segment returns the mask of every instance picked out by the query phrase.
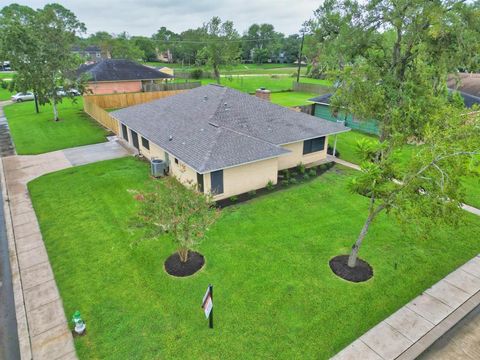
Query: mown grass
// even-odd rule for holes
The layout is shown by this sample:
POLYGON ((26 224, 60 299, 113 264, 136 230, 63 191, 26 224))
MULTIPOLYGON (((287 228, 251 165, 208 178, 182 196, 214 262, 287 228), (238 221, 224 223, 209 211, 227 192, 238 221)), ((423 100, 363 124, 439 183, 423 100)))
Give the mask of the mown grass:
MULTIPOLYGON (((273 92, 292 91, 293 83, 296 79, 292 77, 284 76, 230 76, 228 77, 221 78, 221 85, 227 86, 237 90, 249 93, 254 93, 259 88, 263 87, 273 92)), ((326 87, 330 86, 330 82, 326 80, 314 79, 302 77, 299 82, 320 85, 326 87)), ((201 79, 202 85, 210 84, 216 82, 212 79, 201 79)))
MULTIPOLYGON (((375 136, 366 134, 356 131, 351 131, 338 135, 337 148, 340 153, 340 158, 359 165, 361 161, 360 156, 357 150, 357 144, 360 139, 368 139, 376 141, 379 139, 375 136)), ((463 178, 463 185, 465 189, 465 201, 466 203, 475 207, 480 208, 480 177, 473 173, 469 176, 463 178)), ((396 156, 399 162, 406 165, 413 155, 414 157, 416 147, 412 145, 413 146, 405 146, 402 151, 397 152, 396 156)))
POLYGON ((12 104, 3 108, 8 121, 12 137, 18 154, 37 154, 78 146, 102 142, 106 140, 107 131, 96 122, 83 112, 83 99, 78 96, 76 104, 66 98, 58 107, 60 121, 56 122, 52 120, 53 116, 52 105, 41 106, 39 115, 35 111, 35 106, 33 101, 12 104))
POLYGON ((0 87, 0 101, 2 101, 9 100, 13 94, 7 89, 3 89, 5 88, 0 87))
MULTIPOLYGON (((238 64, 225 67, 221 67, 221 74, 225 75, 234 74, 286 74, 290 75, 297 72, 297 65, 293 64, 279 64, 275 63, 270 64, 238 64)), ((176 63, 173 64, 157 62, 146 62, 145 65, 156 67, 169 67, 179 71, 191 71, 195 69, 201 69, 205 71, 212 72, 211 67, 206 65, 202 66, 192 65, 184 65, 176 63)), ((305 74, 306 70, 306 66, 301 66, 301 74, 305 74)))
POLYGON ((308 99, 318 96, 317 94, 304 92, 282 92, 278 93, 271 93, 271 102, 280 105, 288 107, 306 105, 312 103, 308 99))
POLYGON ((366 283, 353 284, 336 277, 329 269, 328 262, 335 255, 347 253, 365 218, 368 202, 366 198, 348 192, 346 185, 353 173, 338 166, 316 179, 222 211, 222 215, 198 250, 206 256, 206 268, 192 277, 180 279, 165 275, 163 261, 175 250, 168 236, 156 241, 130 246, 140 235, 130 231, 128 225, 136 206, 129 189, 141 189, 149 181, 147 164, 132 158, 124 158, 65 170, 38 178, 28 185, 68 318, 79 309, 87 322, 88 335, 74 339, 80 359, 172 359, 259 359, 328 358, 451 271, 477 254, 480 243, 480 219, 465 212, 465 224, 459 228, 437 227, 431 237, 421 238, 410 228, 398 227, 392 219, 382 215, 372 226, 360 254, 374 267, 374 277, 366 283), (209 282, 215 286, 215 329, 210 329, 199 304, 209 282))

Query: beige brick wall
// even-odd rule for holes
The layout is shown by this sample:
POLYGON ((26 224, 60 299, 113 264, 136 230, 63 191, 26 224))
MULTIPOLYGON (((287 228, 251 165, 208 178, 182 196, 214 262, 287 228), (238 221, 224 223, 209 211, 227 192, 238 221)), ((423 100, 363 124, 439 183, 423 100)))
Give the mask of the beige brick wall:
POLYGON ((326 137, 324 151, 316 152, 307 155, 303 155, 303 141, 282 146, 284 148, 291 151, 291 153, 278 157, 278 169, 281 170, 294 167, 301 163, 305 165, 318 161, 325 159, 327 155, 328 137, 326 137))

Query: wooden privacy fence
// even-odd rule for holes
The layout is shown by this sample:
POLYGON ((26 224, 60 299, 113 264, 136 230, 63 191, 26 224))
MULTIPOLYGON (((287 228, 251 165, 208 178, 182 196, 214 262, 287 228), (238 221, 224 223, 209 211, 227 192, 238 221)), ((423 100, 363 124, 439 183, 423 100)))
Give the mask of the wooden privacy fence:
POLYGON ((83 102, 84 106, 84 111, 94 119, 105 127, 113 132, 118 135, 119 133, 119 126, 118 121, 113 118, 110 114, 99 106, 93 101, 87 97, 85 97, 83 102))
POLYGON ((110 94, 102 95, 87 95, 83 97, 83 101, 84 111, 101 124, 119 136, 119 126, 118 121, 111 116, 105 109, 111 109, 122 108, 170 96, 184 92, 186 90, 176 90, 174 91, 161 91, 151 92, 129 93, 110 94))
POLYGON ((183 92, 186 90, 173 90, 171 91, 140 92, 134 93, 119 93, 115 94, 95 95, 88 95, 84 96, 84 103, 88 102, 92 102, 99 106, 100 108, 105 109, 113 109, 122 108, 143 103, 162 98, 178 94, 183 92))
POLYGON ((301 83, 294 81, 292 87, 293 91, 300 92, 304 92, 315 93, 321 95, 323 95, 331 92, 332 90, 331 88, 317 84, 305 83, 301 83))
POLYGON ((202 86, 200 81, 197 82, 193 82, 175 83, 156 83, 148 84, 150 83, 143 84, 143 91, 147 92, 160 91, 164 91, 187 90, 202 86))

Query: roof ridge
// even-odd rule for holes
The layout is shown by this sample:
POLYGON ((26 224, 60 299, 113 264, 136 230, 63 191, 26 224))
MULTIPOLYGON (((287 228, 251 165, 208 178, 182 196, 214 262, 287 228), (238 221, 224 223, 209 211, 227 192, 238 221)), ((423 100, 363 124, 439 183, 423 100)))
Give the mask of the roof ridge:
MULTIPOLYGON (((213 150, 218 141, 218 137, 221 131, 221 126, 218 126, 217 129, 216 134, 215 141, 212 141, 209 147, 208 151, 206 151, 205 155, 203 158, 203 162, 200 168, 203 170, 204 169, 206 164, 210 159, 213 150)), ((224 87, 218 103, 211 115, 210 115, 208 119, 209 120, 207 126, 213 126, 210 122, 219 110, 220 107, 223 102, 224 97, 226 93, 226 88, 224 87)), ((209 86, 211 85, 210 83, 209 86)))

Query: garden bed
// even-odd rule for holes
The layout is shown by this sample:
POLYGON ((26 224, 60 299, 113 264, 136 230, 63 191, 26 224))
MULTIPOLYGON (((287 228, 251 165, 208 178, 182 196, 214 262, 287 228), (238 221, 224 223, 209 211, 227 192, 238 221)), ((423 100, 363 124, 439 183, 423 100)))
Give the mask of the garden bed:
POLYGON ((242 203, 279 191, 284 190, 290 187, 301 184, 314 179, 320 176, 335 165, 335 163, 331 162, 325 164, 319 165, 308 169, 299 167, 299 166, 281 171, 278 173, 277 184, 269 184, 265 187, 260 189, 251 191, 220 200, 215 202, 217 207, 222 208, 242 203))

